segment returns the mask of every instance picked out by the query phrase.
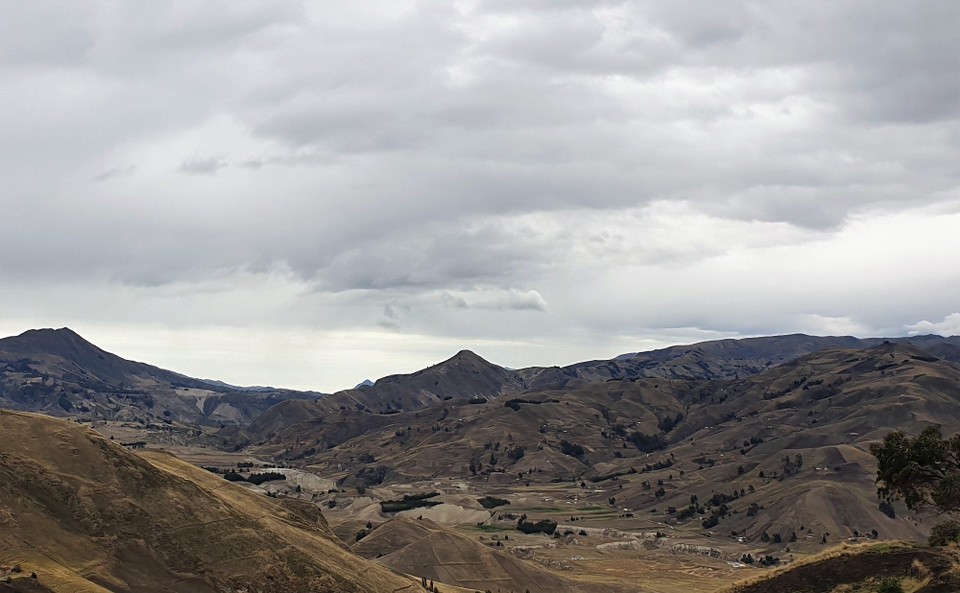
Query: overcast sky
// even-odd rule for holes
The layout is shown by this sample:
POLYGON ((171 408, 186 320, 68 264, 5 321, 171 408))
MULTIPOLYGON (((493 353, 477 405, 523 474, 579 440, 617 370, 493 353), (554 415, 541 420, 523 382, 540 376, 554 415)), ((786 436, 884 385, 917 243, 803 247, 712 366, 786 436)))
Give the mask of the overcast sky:
POLYGON ((238 383, 334 390, 394 372, 410 372, 468 348, 504 366, 551 365, 718 337, 798 332, 867 336, 960 331, 960 2, 942 1, 593 2, 574 0, 512 0, 317 2, 235 0, 164 2, 0 0, 0 334, 11 335, 32 327, 71 327, 107 350, 193 375, 238 383))

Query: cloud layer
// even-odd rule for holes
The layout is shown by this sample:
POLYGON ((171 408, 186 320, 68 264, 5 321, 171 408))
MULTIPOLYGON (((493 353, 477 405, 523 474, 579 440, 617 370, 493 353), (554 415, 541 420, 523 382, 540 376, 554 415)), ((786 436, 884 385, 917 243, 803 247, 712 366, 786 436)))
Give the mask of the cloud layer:
POLYGON ((960 61, 960 5, 954 2, 672 2, 502 1, 322 3, 219 0, 131 7, 93 0, 61 3, 10 3, 0 24, 0 132, 0 228, 2 328, 11 334, 32 325, 71 325, 158 363, 197 365, 176 370, 231 380, 329 389, 354 384, 364 377, 417 368, 462 347, 485 346, 481 353, 508 366, 573 362, 675 341, 790 331, 868 335, 951 330, 960 299, 960 61), (245 374, 252 357, 216 355, 223 340, 242 341, 237 334, 275 336, 257 374, 245 374), (313 374, 289 369, 307 339, 315 340, 313 374), (188 332, 202 353, 178 359, 188 332), (361 336, 373 342, 365 356, 354 355, 361 336))

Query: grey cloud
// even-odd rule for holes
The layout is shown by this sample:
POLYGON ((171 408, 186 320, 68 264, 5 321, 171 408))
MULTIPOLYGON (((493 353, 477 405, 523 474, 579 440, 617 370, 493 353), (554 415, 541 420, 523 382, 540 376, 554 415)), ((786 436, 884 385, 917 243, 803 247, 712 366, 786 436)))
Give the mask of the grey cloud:
MULTIPOLYGON (((789 273, 770 265, 782 252, 849 237, 858 223, 923 211, 939 224, 956 198, 960 147, 958 5, 950 2, 531 2, 262 3, 206 0, 188 6, 10 3, 0 26, 4 91, 0 101, 0 200, 18 216, 0 218, 0 252, 12 254, 0 264, 3 282, 94 282, 146 292, 251 274, 270 282, 283 270, 297 297, 317 305, 312 323, 463 335, 614 335, 688 326, 726 332, 763 331, 792 323, 903 329, 918 319, 942 319, 953 290, 928 278, 884 305, 854 291, 866 263, 854 260, 825 295, 786 300, 764 278, 789 273), (735 261, 736 286, 710 273, 735 261), (499 314, 516 319, 509 328, 496 323, 499 314), (752 293, 780 302, 769 306, 752 293)), ((953 253, 952 247, 920 234, 932 253, 953 253)))
POLYGON ((539 292, 532 290, 484 288, 476 288, 471 290, 443 291, 440 296, 442 302, 447 306, 463 309, 482 309, 522 311, 535 311, 544 312, 548 310, 547 304, 539 292))
POLYGON ((0 23, 0 37, 3 41, 4 52, 0 52, 0 64, 23 66, 47 66, 52 65, 70 67, 83 62, 87 53, 96 41, 90 27, 93 16, 91 7, 67 1, 22 4, 4 7, 4 17, 0 23), (63 18, 68 12, 72 18, 63 18))
POLYGON ((179 168, 180 172, 196 175, 215 175, 220 170, 230 165, 221 157, 209 157, 205 158, 199 157, 193 157, 183 160, 179 168))

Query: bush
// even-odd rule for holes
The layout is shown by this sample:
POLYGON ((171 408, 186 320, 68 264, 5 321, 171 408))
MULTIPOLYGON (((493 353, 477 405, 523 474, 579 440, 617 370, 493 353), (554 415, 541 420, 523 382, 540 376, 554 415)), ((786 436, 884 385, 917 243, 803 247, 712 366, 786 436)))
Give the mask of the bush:
POLYGON ((557 522, 545 519, 535 522, 531 522, 524 519, 517 524, 517 529, 526 534, 531 534, 541 532, 551 536, 556 530, 557 526, 557 522))
POLYGON ((550 535, 554 535, 557 528, 557 522, 546 519, 534 522, 528 521, 526 514, 522 514, 518 519, 516 529, 524 533, 531 534, 541 532, 550 535))
POLYGON ((945 546, 951 543, 960 543, 960 521, 956 520, 948 520, 935 525, 932 529, 928 541, 929 545, 934 546, 945 546))
POLYGON ((525 451, 523 447, 519 445, 515 447, 506 451, 506 455, 510 460, 517 461, 525 456, 525 451))
POLYGON ((629 435, 628 440, 639 450, 643 452, 649 453, 666 448, 667 444, 661 435, 649 435, 639 432, 634 432, 629 435))
POLYGON ((879 510, 892 519, 896 519, 896 514, 895 509, 892 503, 886 500, 882 500, 879 504, 879 510))
POLYGON ((278 472, 266 472, 264 473, 254 473, 247 477, 246 481, 252 484, 258 485, 270 481, 281 481, 285 480, 285 475, 278 472))
POLYGON ((880 581, 877 591, 877 593, 905 593, 899 579, 892 577, 886 577, 880 581))
POLYGON ((563 440, 562 440, 560 444, 560 449, 563 454, 570 456, 577 457, 581 457, 585 454, 585 450, 581 445, 563 440))
POLYGON ((510 503, 508 500, 488 495, 482 498, 478 499, 478 501, 484 508, 489 509, 495 508, 499 506, 509 505, 510 503))
POLYGON ((438 491, 411 495, 404 495, 401 500, 396 500, 384 501, 380 503, 382 512, 388 512, 390 513, 426 507, 427 508, 441 504, 440 502, 432 501, 427 499, 439 496, 438 491))

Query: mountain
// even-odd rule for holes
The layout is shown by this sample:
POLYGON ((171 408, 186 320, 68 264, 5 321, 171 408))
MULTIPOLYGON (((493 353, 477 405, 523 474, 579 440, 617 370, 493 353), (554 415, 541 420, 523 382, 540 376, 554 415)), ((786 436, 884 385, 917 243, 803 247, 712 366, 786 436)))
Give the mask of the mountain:
MULTIPOLYGON (((306 466, 348 488, 448 479, 523 489, 527 484, 591 483, 608 493, 583 492, 584 499, 607 507, 610 487, 616 487, 616 505, 640 511, 662 523, 699 531, 703 522, 717 513, 715 528, 742 534, 749 541, 759 541, 763 533, 802 538, 798 545, 819 544, 821 537, 851 537, 876 530, 884 537, 914 539, 923 536, 926 526, 914 524, 902 507, 883 509, 876 504, 875 465, 868 446, 896 427, 914 433, 931 424, 941 424, 947 434, 960 430, 960 365, 939 358, 911 344, 883 341, 866 349, 824 349, 738 380, 708 380, 643 378, 584 383, 562 389, 532 390, 495 399, 452 399, 407 412, 380 414, 349 408, 331 410, 291 425, 273 424, 271 436, 251 450, 260 455, 306 466), (701 501, 682 519, 677 512, 690 507, 692 495, 701 501)), ((291 403, 265 413, 269 418, 291 403)))
POLYGON ((349 553, 335 539, 318 507, 295 499, 273 499, 232 484, 218 476, 157 451, 137 455, 93 431, 69 422, 39 415, 0 411, 0 560, 0 572, 13 576, 0 590, 15 591, 185 593, 248 592, 372 592, 412 590, 420 583, 349 553))
POLYGON ((490 399, 524 390, 526 385, 515 372, 490 363, 469 350, 462 350, 449 359, 411 374, 393 375, 381 378, 371 386, 338 392, 334 396, 324 399, 337 406, 346 405, 375 412, 390 412, 423 408, 439 401, 460 400, 474 398, 490 399))
POLYGON ((874 338, 862 339, 849 336, 811 336, 803 334, 786 335, 739 339, 725 339, 671 347, 645 352, 625 354, 610 360, 584 362, 564 367, 530 368, 518 371, 529 388, 552 388, 565 386, 573 382, 593 382, 614 379, 656 378, 697 380, 712 379, 736 379, 757 374, 805 355, 830 348, 860 349, 877 345, 887 341, 898 343, 911 343, 940 357, 960 363, 960 336, 946 337, 931 335, 894 338, 874 338))
POLYGON ((608 381, 650 379, 669 387, 677 402, 680 393, 695 390, 699 382, 735 380, 753 376, 808 354, 830 348, 860 349, 888 342, 913 344, 940 358, 960 363, 960 337, 919 336, 886 340, 881 338, 823 337, 794 334, 783 336, 714 341, 619 356, 614 360, 585 362, 565 367, 533 367, 511 370, 492 364, 470 351, 462 351, 450 359, 412 374, 388 376, 367 387, 343 391, 309 402, 283 402, 268 410, 243 430, 223 433, 220 438, 234 446, 270 441, 278 443, 293 439, 303 439, 295 425, 321 422, 324 417, 342 417, 343 423, 328 423, 315 445, 328 448, 376 428, 395 424, 398 419, 384 419, 381 415, 424 410, 425 418, 468 400, 475 404, 507 396, 544 391, 577 392, 608 381))
POLYGON ((197 469, 157 450, 133 454, 79 426, 25 414, 0 414, 0 526, 13 544, 0 542, 0 578, 10 557, 41 577, 16 580, 20 591, 79 585, 137 591, 171 579, 200 592, 226 587, 266 590, 281 581, 285 590, 364 587, 351 573, 357 566, 340 545, 379 563, 373 579, 403 572, 447 584, 440 590, 610 590, 630 582, 647 567, 660 572, 651 590, 674 591, 679 578, 698 591, 735 581, 742 554, 775 554, 801 568, 793 554, 808 555, 841 541, 921 539, 935 521, 923 522, 901 504, 878 504, 871 445, 895 427, 913 433, 938 423, 948 435, 960 431, 960 339, 925 336, 884 340, 795 335, 709 342, 551 368, 505 369, 467 350, 428 368, 330 395, 245 391, 125 360, 98 349, 69 330, 40 330, 0 341, 0 405, 30 406, 58 414, 134 421, 96 425, 108 433, 120 424, 124 435, 152 423, 192 431, 193 422, 225 425, 183 438, 181 445, 218 445, 228 451, 175 449, 223 474, 256 463, 299 478, 266 488, 239 490, 212 472, 197 469), (316 558, 299 544, 350 568, 327 579, 328 564, 314 571, 316 558), (525 519, 553 522, 553 537, 520 529, 525 519), (324 540, 318 544, 284 528, 291 526, 324 540), (265 530, 264 551, 247 536, 265 530), (219 541, 209 559, 198 551, 219 541), (691 549, 711 559, 683 558, 691 549))
POLYGON ((275 404, 291 398, 317 398, 320 394, 279 390, 234 388, 225 384, 196 379, 146 364, 127 360, 99 348, 67 328, 30 330, 18 336, 0 339, 0 407, 26 411, 40 411, 54 415, 120 420, 131 422, 171 424, 177 422, 212 425, 248 422, 275 404))
POLYGON ((281 441, 280 431, 300 423, 322 422, 322 418, 337 414, 350 422, 341 427, 338 434, 327 432, 328 442, 341 441, 374 427, 392 423, 386 416, 407 411, 414 411, 472 400, 478 404, 502 396, 518 393, 526 389, 526 385, 517 373, 491 363, 471 351, 463 350, 449 359, 414 373, 387 376, 370 385, 342 391, 310 401, 287 401, 270 408, 246 428, 221 434, 220 438, 234 446, 268 440, 281 441))

